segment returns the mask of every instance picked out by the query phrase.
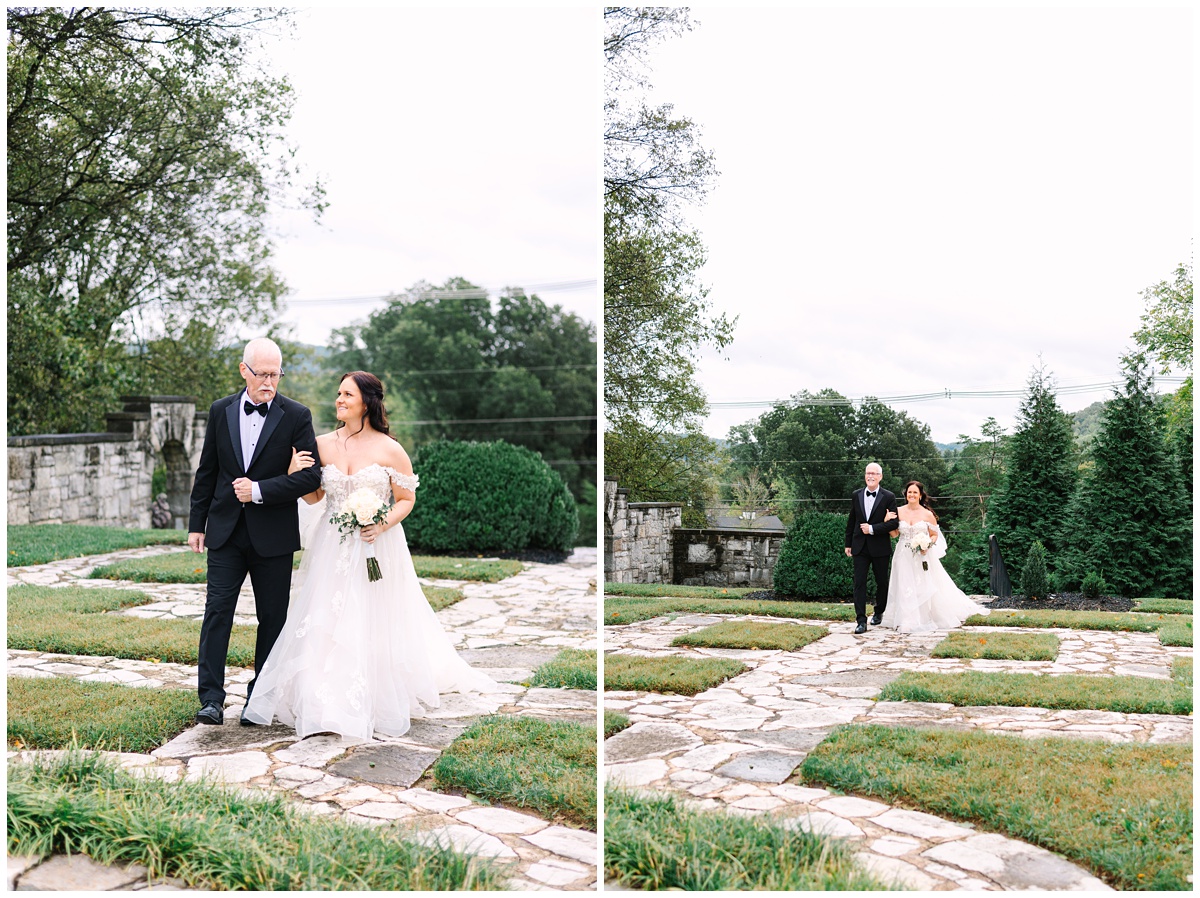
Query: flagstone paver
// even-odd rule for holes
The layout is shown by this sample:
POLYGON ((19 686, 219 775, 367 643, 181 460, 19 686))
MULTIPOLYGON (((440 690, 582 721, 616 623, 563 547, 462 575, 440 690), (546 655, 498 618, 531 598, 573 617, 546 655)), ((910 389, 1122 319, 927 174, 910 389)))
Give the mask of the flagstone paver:
MULTIPOLYGON (((466 598, 437 614, 463 658, 492 675, 498 684, 495 692, 443 696, 441 706, 414 720, 406 736, 355 745, 336 736, 318 735, 300 741, 289 726, 240 727, 238 718, 252 670, 227 669, 226 723, 222 727, 196 726, 148 755, 119 754, 122 766, 139 775, 178 779, 210 778, 245 787, 290 795, 305 810, 367 825, 384 825, 396 819, 423 834, 513 865, 513 887, 559 890, 595 889, 598 849, 596 833, 557 826, 530 814, 478 805, 468 799, 414 787, 444 748, 473 721, 492 712, 595 722, 596 693, 578 690, 531 688, 525 685, 534 668, 566 648, 596 648, 596 549, 579 549, 563 564, 527 564, 523 572, 496 583, 426 580, 421 583, 461 588, 466 598)), ((118 560, 180 551, 178 547, 150 547, 8 570, 8 583, 138 589, 157 601, 140 609, 155 616, 194 619, 203 615, 204 584, 151 584, 84 579, 96 566, 118 560)), ((192 665, 8 650, 9 676, 59 676, 137 686, 196 687, 196 669, 192 665)), ((27 859, 9 858, 10 888, 50 890, 76 889, 56 858, 29 866, 27 859)), ((120 883, 107 889, 147 888, 144 872, 99 867, 120 883)), ((238 622, 254 623, 253 594, 246 586, 238 603, 238 622)), ((9 752, 9 760, 28 761, 39 752, 9 752)), ((149 886, 158 890, 176 887, 167 882, 149 886)), ((76 871, 90 863, 85 859, 70 869, 76 871)))
MULTIPOLYGON (((1001 835, 977 833, 972 826, 862 798, 843 796, 786 782, 808 753, 841 723, 981 729, 1021 737, 1060 736, 1124 742, 1192 743, 1192 718, 1183 716, 999 707, 956 707, 946 703, 876 702, 881 688, 907 670, 952 672, 974 670, 1116 675, 1129 673, 1167 679, 1174 657, 1192 657, 1192 648, 1161 646, 1156 634, 1054 629, 1062 643, 1054 662, 980 661, 929 657, 946 632, 903 634, 877 627, 855 637, 852 623, 804 621, 828 627, 831 634, 794 652, 671 647, 674 637, 727 619, 782 623, 778 618, 688 613, 605 627, 606 651, 654 656, 737 658, 751 669, 718 686, 691 697, 627 691, 605 693, 605 707, 625 714, 633 724, 605 741, 605 772, 608 782, 644 790, 671 790, 696 807, 747 813, 767 813, 789 825, 853 841, 862 863, 884 881, 922 890, 1111 890, 1085 870, 1045 850, 1001 835)), ((966 632, 994 633, 996 628, 966 627, 966 632)))

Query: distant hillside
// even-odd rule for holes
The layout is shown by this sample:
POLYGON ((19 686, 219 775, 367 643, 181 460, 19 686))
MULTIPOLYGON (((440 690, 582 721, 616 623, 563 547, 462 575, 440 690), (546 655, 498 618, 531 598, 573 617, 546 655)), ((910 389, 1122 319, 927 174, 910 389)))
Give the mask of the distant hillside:
POLYGON ((1085 408, 1071 415, 1073 433, 1077 442, 1081 444, 1087 444, 1099 433, 1101 425, 1101 419, 1107 400, 1098 400, 1085 408))

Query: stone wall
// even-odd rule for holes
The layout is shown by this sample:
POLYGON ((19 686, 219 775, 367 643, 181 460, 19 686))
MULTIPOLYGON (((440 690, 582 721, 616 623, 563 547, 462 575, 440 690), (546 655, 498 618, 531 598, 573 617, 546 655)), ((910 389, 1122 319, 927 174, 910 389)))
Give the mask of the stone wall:
POLYGON ((167 469, 167 495, 176 528, 186 528, 191 485, 207 425, 207 411, 198 413, 192 398, 169 396, 126 396, 122 411, 108 414, 106 433, 39 435, 8 438, 8 524, 65 523, 150 528, 151 485, 154 469, 161 464, 167 469))
POLYGON ((781 531, 757 531, 746 529, 680 529, 673 531, 673 579, 667 582, 683 585, 771 588, 773 571, 785 534, 781 531))
POLYGON ((682 503, 628 502, 628 490, 619 488, 616 479, 606 477, 604 483, 604 563, 605 579, 610 582, 627 583, 672 583, 672 533, 682 525, 682 503))

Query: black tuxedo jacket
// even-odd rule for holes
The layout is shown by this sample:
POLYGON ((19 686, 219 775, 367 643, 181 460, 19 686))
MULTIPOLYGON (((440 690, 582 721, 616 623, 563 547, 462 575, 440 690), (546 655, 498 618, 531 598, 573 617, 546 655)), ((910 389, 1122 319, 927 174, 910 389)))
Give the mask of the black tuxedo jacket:
POLYGON ((243 414, 241 391, 213 402, 191 496, 189 532, 204 532, 207 548, 220 548, 228 539, 243 512, 253 548, 260 556, 269 557, 296 552, 300 547, 297 500, 320 487, 320 464, 310 411, 303 405, 276 393, 251 460, 242 459, 240 418, 243 414), (243 476, 259 483, 262 504, 242 504, 234 494, 232 482, 243 476), (287 472, 293 448, 310 451, 318 463, 288 476, 287 472))
POLYGON ((899 522, 898 518, 885 522, 884 517, 888 510, 897 511, 896 498, 892 492, 879 487, 869 518, 865 513, 865 487, 854 491, 852 498, 852 505, 846 531, 845 546, 851 549, 853 555, 866 554, 873 557, 889 555, 891 551, 889 532, 898 528, 899 522), (870 535, 862 534, 860 526, 863 522, 873 525, 874 533, 870 535))

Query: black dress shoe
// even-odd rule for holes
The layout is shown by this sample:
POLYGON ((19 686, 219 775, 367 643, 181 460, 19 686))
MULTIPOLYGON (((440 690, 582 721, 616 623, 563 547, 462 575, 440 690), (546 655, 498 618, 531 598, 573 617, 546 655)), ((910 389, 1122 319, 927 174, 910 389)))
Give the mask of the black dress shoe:
POLYGON ((855 634, 862 634, 867 632, 867 626, 865 622, 861 622, 863 623, 858 623, 854 631, 855 634))
POLYGON ((870 620, 871 626, 879 626, 882 622, 882 618, 881 614, 876 613, 870 620))
POLYGON ((261 724, 249 719, 246 715, 245 706, 242 710, 239 720, 241 726, 258 726, 261 724))
POLYGON ((222 725, 224 717, 222 707, 218 704, 214 702, 210 702, 203 705, 202 709, 194 716, 197 723, 213 725, 222 725))

